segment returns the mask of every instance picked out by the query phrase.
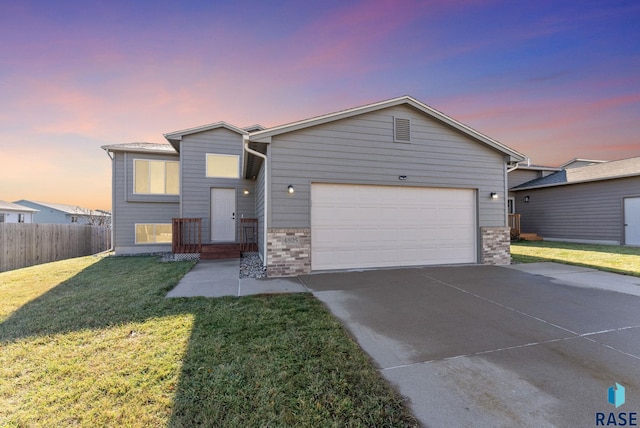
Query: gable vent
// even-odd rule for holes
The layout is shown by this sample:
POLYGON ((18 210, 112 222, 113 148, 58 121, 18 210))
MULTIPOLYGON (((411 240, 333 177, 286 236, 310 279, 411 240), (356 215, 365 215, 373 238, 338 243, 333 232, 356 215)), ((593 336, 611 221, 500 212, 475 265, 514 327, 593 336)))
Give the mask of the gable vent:
POLYGON ((399 118, 395 117, 394 120, 394 142, 411 142, 411 132, 410 119, 404 118, 399 118))

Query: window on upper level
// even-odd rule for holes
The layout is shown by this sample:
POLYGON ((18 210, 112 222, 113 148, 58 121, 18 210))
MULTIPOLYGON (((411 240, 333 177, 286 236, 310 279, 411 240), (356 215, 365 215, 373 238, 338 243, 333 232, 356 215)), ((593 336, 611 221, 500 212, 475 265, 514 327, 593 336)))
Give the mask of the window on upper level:
POLYGON ((239 178, 239 155, 206 154, 206 177, 221 178, 239 178))
POLYGON ((179 195, 179 162, 175 161, 168 161, 148 160, 134 159, 134 193, 139 194, 154 194, 179 195))

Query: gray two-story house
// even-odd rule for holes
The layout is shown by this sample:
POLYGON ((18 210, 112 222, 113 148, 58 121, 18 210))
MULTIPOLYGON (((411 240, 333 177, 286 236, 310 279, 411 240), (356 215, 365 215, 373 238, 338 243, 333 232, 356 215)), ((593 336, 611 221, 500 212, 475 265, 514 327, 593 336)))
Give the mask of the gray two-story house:
POLYGON ((507 225, 507 169, 526 158, 522 154, 478 132, 411 97, 405 96, 266 129, 259 126, 242 128, 223 122, 163 134, 169 144, 135 143, 103 146, 113 160, 113 242, 117 254, 171 251, 172 218, 201 218, 202 242, 213 245, 239 242, 244 238, 243 219, 257 219, 257 247, 270 276, 286 276, 322 270, 467 263, 509 263, 509 229, 507 225))

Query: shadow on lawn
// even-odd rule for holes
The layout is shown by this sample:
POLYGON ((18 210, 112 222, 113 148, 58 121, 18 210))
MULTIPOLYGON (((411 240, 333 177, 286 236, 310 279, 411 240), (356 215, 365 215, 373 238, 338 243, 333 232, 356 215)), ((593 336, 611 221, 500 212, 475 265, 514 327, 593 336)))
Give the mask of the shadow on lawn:
POLYGON ((181 314, 193 314, 193 323, 186 351, 182 357, 179 379, 174 391, 172 411, 167 424, 172 427, 207 426, 304 425, 316 426, 351 421, 356 425, 415 426, 416 422, 403 406, 400 398, 383 382, 367 358, 353 341, 345 339, 345 332, 316 299, 307 294, 214 299, 196 298, 165 299, 165 295, 193 265, 189 262, 161 263, 154 257, 108 257, 97 262, 21 307, 0 324, 0 346, 27 338, 104 328, 181 314))
POLYGON ((125 323, 142 321, 149 318, 180 313, 188 309, 166 301, 165 295, 191 267, 190 263, 160 264, 155 257, 108 257, 97 262, 33 300, 22 306, 0 325, 0 342, 9 342, 31 336, 41 336, 90 329, 98 329, 125 323))

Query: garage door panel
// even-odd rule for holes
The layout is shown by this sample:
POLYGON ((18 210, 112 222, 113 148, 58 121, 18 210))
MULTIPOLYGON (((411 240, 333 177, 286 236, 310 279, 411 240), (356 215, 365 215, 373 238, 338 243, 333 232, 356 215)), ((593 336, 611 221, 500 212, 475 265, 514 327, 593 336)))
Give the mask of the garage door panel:
POLYGON ((312 184, 312 270, 457 263, 472 263, 476 260, 475 192, 470 189, 441 189, 385 186, 312 184))

